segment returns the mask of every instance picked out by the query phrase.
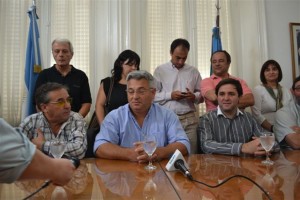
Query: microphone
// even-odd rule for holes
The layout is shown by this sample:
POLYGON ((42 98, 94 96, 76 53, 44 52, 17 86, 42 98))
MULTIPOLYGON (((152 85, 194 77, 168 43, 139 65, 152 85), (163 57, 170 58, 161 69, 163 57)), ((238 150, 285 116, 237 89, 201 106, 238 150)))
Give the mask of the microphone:
POLYGON ((177 170, 178 169, 186 176, 191 180, 193 180, 193 178, 189 171, 184 164, 184 161, 181 159, 179 159, 175 161, 174 166, 177 170))
POLYGON ((177 149, 174 153, 169 161, 166 166, 167 171, 172 171, 179 170, 186 176, 191 180, 193 180, 193 178, 189 171, 188 172, 188 167, 185 166, 188 166, 183 156, 179 150, 177 149))

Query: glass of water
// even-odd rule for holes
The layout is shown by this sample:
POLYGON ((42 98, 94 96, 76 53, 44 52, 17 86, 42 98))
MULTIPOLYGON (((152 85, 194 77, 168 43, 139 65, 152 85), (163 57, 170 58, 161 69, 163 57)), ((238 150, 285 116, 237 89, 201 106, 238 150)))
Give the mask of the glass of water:
MULTIPOLYGON (((155 152, 157 145, 156 137, 153 135, 152 135, 148 134, 150 135, 145 135, 143 145, 144 150, 147 154, 149 157, 150 158, 151 158, 152 154, 155 152)), ((152 171, 150 170, 155 170, 156 168, 156 166, 152 165, 152 163, 151 159, 150 159, 149 160, 149 164, 144 168, 147 170, 152 171)))
POLYGON ((50 141, 50 152, 53 156, 55 158, 61 158, 64 153, 66 149, 66 145, 67 145, 66 141, 57 139, 55 139, 50 141))
POLYGON ((273 146, 275 142, 275 137, 273 133, 269 132, 264 132, 260 137, 260 142, 263 148, 265 149, 266 153, 266 160, 265 160, 261 162, 265 165, 273 165, 274 162, 270 160, 269 155, 269 153, 273 146))

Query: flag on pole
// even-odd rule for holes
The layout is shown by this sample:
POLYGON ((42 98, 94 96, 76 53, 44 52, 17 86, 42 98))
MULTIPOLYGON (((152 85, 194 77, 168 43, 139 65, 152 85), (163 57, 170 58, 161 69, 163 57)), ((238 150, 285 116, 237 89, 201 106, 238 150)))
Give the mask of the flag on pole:
POLYGON ((32 114, 36 112, 35 105, 34 107, 33 100, 33 96, 35 85, 38 75, 41 70, 41 61, 39 43, 39 32, 37 22, 38 17, 36 13, 36 6, 32 5, 30 9, 28 11, 28 15, 30 19, 30 23, 28 35, 27 47, 26 52, 25 73, 25 83, 27 91, 26 105, 25 112, 25 116, 31 115, 32 114))
MULTIPOLYGON (((216 25, 212 30, 213 34, 212 35, 212 46, 211 53, 212 55, 215 51, 222 50, 222 46, 220 34, 219 19, 219 11, 220 7, 219 4, 219 0, 217 0, 216 9, 217 7, 217 10, 216 25)), ((210 72, 210 76, 212 73, 212 67, 211 65, 210 72)))

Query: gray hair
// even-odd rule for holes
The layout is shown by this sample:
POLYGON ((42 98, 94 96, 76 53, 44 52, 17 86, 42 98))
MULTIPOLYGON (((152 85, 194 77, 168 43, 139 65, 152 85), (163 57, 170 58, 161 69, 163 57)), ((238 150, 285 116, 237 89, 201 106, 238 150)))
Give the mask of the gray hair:
POLYGON ((128 81, 132 79, 138 80, 145 79, 148 81, 150 88, 156 88, 156 81, 152 75, 148 72, 143 70, 136 70, 131 72, 130 72, 127 76, 126 80, 128 81))
POLYGON ((67 43, 69 46, 69 48, 72 54, 74 53, 73 46, 70 40, 63 38, 57 38, 53 40, 52 45, 53 47, 54 43, 59 43, 59 44, 63 43, 67 43))
POLYGON ((49 92, 58 90, 62 89, 69 90, 67 86, 65 85, 60 84, 55 82, 48 82, 38 87, 35 93, 35 100, 36 104, 40 110, 41 108, 41 104, 46 104, 50 102, 49 93, 49 92))

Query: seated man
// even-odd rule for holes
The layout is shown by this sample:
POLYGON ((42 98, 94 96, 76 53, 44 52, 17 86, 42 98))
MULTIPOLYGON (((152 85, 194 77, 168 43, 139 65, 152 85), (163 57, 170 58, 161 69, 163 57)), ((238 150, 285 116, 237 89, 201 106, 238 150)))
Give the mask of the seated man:
POLYGON ((175 113, 157 104, 153 103, 156 91, 155 86, 156 86, 155 81, 151 74, 145 71, 133 71, 127 75, 127 95, 129 103, 110 112, 105 118, 101 125, 101 129, 96 138, 94 146, 94 151, 97 157, 111 159, 117 159, 144 162, 148 161, 148 157, 142 148, 143 134, 155 134, 157 141, 157 148, 150 160, 169 158, 169 156, 173 154, 176 149, 180 150, 183 155, 190 153, 190 144, 186 134, 183 129, 175 113))
POLYGON ((237 80, 241 83, 243 92, 243 96, 239 97, 238 108, 243 109, 249 106, 253 106, 254 104, 254 97, 251 90, 247 85, 245 81, 239 78, 230 75, 228 72, 230 65, 231 61, 231 57, 229 53, 227 51, 221 50, 213 53, 211 57, 211 62, 213 73, 210 77, 203 79, 201 83, 201 94, 204 95, 205 102, 206 106, 206 110, 207 112, 213 110, 217 108, 218 104, 217 96, 215 90, 217 84, 223 79, 228 78, 232 78, 237 80))
POLYGON ((21 122, 20 127, 22 132, 36 145, 38 149, 49 155, 50 155, 50 140, 55 139, 62 139, 68 142, 64 156, 73 156, 80 159, 84 157, 87 146, 85 125, 85 121, 81 115, 72 111, 71 110, 71 99, 68 93, 68 88, 65 86, 57 83, 49 82, 39 87, 36 92, 35 97, 36 104, 41 112, 28 116, 21 122))
POLYGON ((243 93, 241 83, 237 80, 229 78, 221 81, 216 87, 216 92, 218 104, 219 105, 217 109, 209 112, 200 118, 200 122, 197 130, 200 140, 201 148, 204 153, 212 153, 232 155, 252 154, 255 155, 264 155, 265 151, 261 146, 259 138, 263 129, 249 113, 239 110, 238 106, 239 100, 243 93))
POLYGON ((71 179, 75 168, 70 160, 62 159, 53 159, 45 155, 40 151, 36 149, 36 146, 29 141, 24 134, 17 130, 13 128, 2 119, 0 117, 0 133, 1 137, 0 144, 0 183, 11 183, 17 180, 28 179, 47 179, 52 180, 54 184, 59 185, 64 185, 68 183, 71 179))
POLYGON ((276 138, 276 139, 280 144, 281 147, 286 148, 296 149, 300 149, 300 94, 300 76, 298 76, 294 81, 292 87, 292 93, 294 97, 294 100, 290 101, 290 103, 280 109, 276 112, 275 120, 274 131, 276 138))

